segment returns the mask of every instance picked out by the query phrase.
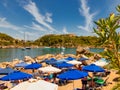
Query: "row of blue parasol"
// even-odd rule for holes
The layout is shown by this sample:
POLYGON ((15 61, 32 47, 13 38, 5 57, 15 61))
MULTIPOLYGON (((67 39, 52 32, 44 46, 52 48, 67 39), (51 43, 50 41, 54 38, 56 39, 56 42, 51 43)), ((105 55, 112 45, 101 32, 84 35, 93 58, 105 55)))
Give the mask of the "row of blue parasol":
MULTIPOLYGON (((52 58, 48 60, 48 59, 42 61, 48 64, 54 65, 55 64, 63 62, 68 62, 69 61, 76 60, 75 58, 71 57, 67 57, 67 58, 59 60, 57 60, 54 58, 52 58)), ((88 60, 90 59, 82 57, 78 59, 78 61, 83 61, 88 60)))
MULTIPOLYGON (((95 64, 91 64, 91 65, 85 66, 83 67, 83 71, 88 71, 88 72, 104 72, 104 69, 98 66, 97 66, 95 64)), ((59 78, 61 78, 61 79, 68 79, 69 80, 69 79, 76 79, 75 77, 78 77, 77 80, 79 77, 77 75, 79 75, 79 74, 74 74, 74 72, 71 73, 71 71, 68 71, 68 73, 66 74, 66 72, 62 73, 63 75, 60 74, 59 76, 59 78), (74 75, 76 76, 74 77, 74 75), (69 75, 69 74, 71 74, 69 75), (67 77, 65 78, 65 77, 67 77), (68 74, 68 75, 67 75, 68 74), (63 77, 64 76, 64 77, 63 77)), ((10 79, 10 76, 12 76, 12 74, 13 74, 13 76, 16 76, 15 79, 18 79, 16 78, 18 76, 19 77, 19 76, 25 76, 25 75, 20 75, 20 74, 22 74, 22 73, 19 74, 19 73, 18 73, 19 75, 16 75, 16 72, 18 72, 18 71, 14 71, 12 69, 9 68, 6 69, 10 70, 8 73, 10 73, 10 74, 8 74, 8 79, 7 80, 9 80, 9 79, 12 80, 12 79, 10 79), (10 73, 10 71, 13 73, 10 73), (15 75, 14 74, 15 74, 15 75)), ((41 67, 41 64, 38 64, 38 63, 34 63, 27 66, 25 68, 27 69, 37 69, 41 67)), ((3 78, 1 78, 1 80, 4 80, 4 77, 3 78)), ((5 69, 4 70, 0 70, 4 72, 5 69)), ((84 73, 83 74, 84 75, 84 73)), ((29 75, 28 76, 29 77, 29 75)), ((21 79, 21 77, 20 78, 21 79)), ((20 71, 19 71, 20 72, 20 71)), ((86 74, 87 75, 87 74, 86 74)), ((31 75, 30 76, 31 76, 31 75)), ((80 75, 81 76, 81 75, 80 75)), ((5 76, 6 77, 6 76, 5 76)), ((24 77, 23 77, 24 78, 24 77)), ((6 80, 6 79, 5 80, 6 80)))
MULTIPOLYGON (((89 73, 85 72, 84 71, 93 72, 104 72, 105 70, 104 69, 100 67, 95 65, 96 64, 90 64, 92 65, 85 66, 83 67, 83 71, 75 70, 77 69, 71 69, 62 73, 57 76, 57 78, 59 78, 63 80, 74 80, 83 78, 89 75, 87 74, 89 73)), ((0 79, 1 80, 8 81, 13 80, 17 80, 29 78, 34 77, 30 74, 29 74, 19 71, 13 71, 9 72, 9 74, 1 78, 0 79)), ((37 63, 33 63, 29 65, 27 65, 23 68, 28 69, 37 69, 41 67, 42 65, 37 63)), ((61 62, 63 63, 59 63, 55 65, 55 66, 59 68, 65 67, 68 68, 66 67, 71 67, 74 65, 70 64, 69 64, 65 62, 61 62)), ((2 70, 3 71, 5 72, 5 70, 2 70)), ((10 71, 9 69, 8 71, 10 71)), ((0 71, 1 72, 1 69, 0 71)))
MULTIPOLYGON (((9 79, 8 77, 8 79, 4 79, 4 77, 0 79, 3 80, 16 80, 17 78, 15 77, 16 78, 11 77, 13 78, 9 78, 13 75, 14 77, 14 74, 15 74, 19 71, 16 71, 8 67, 4 69, 2 69, 0 70, 0 74, 8 74, 9 79)), ((32 70, 37 69, 39 68, 43 65, 36 63, 29 64, 29 65, 23 62, 18 64, 17 63, 16 67, 24 67, 26 69, 34 69, 32 70)), ((61 63, 57 63, 55 66, 59 68, 66 68, 74 66, 72 65, 74 64, 65 63, 67 62, 63 62, 61 63)), ((72 60, 76 58, 69 57, 65 59, 68 60, 72 60)), ((56 60, 53 58, 51 58, 51 61, 56 60)), ((18 76, 18 79, 20 79, 21 79, 21 77, 19 78, 19 75, 18 76)), ((24 76, 24 75, 20 75, 20 76, 24 76)), ((23 73, 22 71, 21 74, 23 73)), ((24 78, 26 77, 22 77, 24 78)), ((16 76, 17 76, 17 75, 16 74, 16 76)), ((29 75, 28 76, 29 78, 29 75)), ((5 75, 5 77, 6 77, 6 76, 5 75)))
MULTIPOLYGON (((74 65, 72 64, 67 63, 67 61, 75 60, 75 58, 69 57, 67 58, 66 58, 62 60, 57 60, 53 58, 52 58, 49 60, 44 60, 44 62, 46 62, 48 64, 54 65, 55 67, 62 68, 66 68, 71 67, 74 65)), ((16 67, 24 67, 26 69, 36 69, 40 67, 41 67, 41 65, 36 63, 34 63, 30 65, 29 65, 24 62, 21 63, 16 65, 16 67)), ((88 58, 79 58, 81 59, 77 59, 80 61, 88 60, 88 58)))
POLYGON ((73 80, 83 78, 87 76, 88 74, 85 72, 84 71, 92 72, 104 72, 105 70, 104 69, 100 67, 95 65, 96 64, 91 64, 87 66, 84 66, 82 70, 84 70, 82 71, 80 71, 75 69, 71 69, 65 72, 64 72, 57 77, 64 80, 73 80))
MULTIPOLYGON (((28 79, 32 77, 34 77, 30 74, 29 74, 19 71, 12 69, 8 67, 4 69, 2 69, 0 70, 0 74, 5 75, 7 75, 1 78, 0 79, 1 80, 6 81, 15 80, 28 79)), ((34 63, 27 65, 23 68, 28 69, 37 69, 41 67, 42 65, 37 63, 34 63)))
MULTIPOLYGON (((82 71, 81 71, 74 69, 69 70, 58 75, 57 77, 63 80, 75 80, 83 78, 88 76, 88 74, 87 72, 100 72, 104 72, 105 70, 104 69, 100 67, 95 65, 96 64, 91 64, 87 66, 84 66, 82 70, 84 70, 82 71), (84 71, 88 71, 86 72, 84 72, 84 71)), ((74 88, 74 81, 73 83, 73 90, 74 88)))
MULTIPOLYGON (((44 62, 50 65, 52 65, 58 68, 66 68, 73 67, 75 65, 68 63, 66 63, 73 60, 77 60, 76 59, 72 57, 69 57, 64 59, 58 60, 54 59, 56 58, 52 58, 49 60, 47 59, 42 62, 44 62)), ((79 58, 78 61, 83 61, 88 60, 88 58, 79 58)))

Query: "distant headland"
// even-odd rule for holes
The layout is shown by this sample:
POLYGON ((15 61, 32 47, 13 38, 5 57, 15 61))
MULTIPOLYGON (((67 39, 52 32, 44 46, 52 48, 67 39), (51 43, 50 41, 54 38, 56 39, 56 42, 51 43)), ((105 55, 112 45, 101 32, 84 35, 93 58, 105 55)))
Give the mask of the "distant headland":
POLYGON ((62 35, 58 34, 60 35, 56 34, 53 34, 45 35, 33 41, 26 40, 22 40, 16 39, 6 34, 2 33, 0 33, 0 48, 21 48, 28 47, 32 48, 45 47, 62 48, 60 47, 71 48, 77 48, 78 46, 89 47, 99 47, 95 44, 100 41, 99 40, 96 36, 77 36, 74 34, 60 34, 62 35))

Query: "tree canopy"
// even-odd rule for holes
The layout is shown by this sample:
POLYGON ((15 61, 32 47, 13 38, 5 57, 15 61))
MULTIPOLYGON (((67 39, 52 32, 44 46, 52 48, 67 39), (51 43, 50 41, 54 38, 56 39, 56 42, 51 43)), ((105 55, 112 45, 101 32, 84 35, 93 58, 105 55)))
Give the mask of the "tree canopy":
POLYGON ((112 13, 107 17, 109 18, 104 18, 100 19, 97 21, 95 21, 95 23, 97 26, 97 28, 94 28, 94 32, 99 36, 99 45, 106 45, 106 50, 104 54, 106 57, 107 58, 110 60, 112 66, 117 69, 120 70, 120 56, 119 52, 120 46, 120 36, 119 32, 116 31, 120 28, 120 6, 119 4, 117 8, 116 8, 118 12, 118 14, 114 15, 116 14, 112 13))
POLYGON ((35 43, 38 45, 46 46, 59 47, 63 47, 61 46, 68 47, 77 47, 78 45, 85 46, 95 46, 95 44, 98 40, 99 39, 95 36, 78 36, 69 34, 61 35, 55 35, 51 34, 53 35, 46 35, 36 40, 35 43))

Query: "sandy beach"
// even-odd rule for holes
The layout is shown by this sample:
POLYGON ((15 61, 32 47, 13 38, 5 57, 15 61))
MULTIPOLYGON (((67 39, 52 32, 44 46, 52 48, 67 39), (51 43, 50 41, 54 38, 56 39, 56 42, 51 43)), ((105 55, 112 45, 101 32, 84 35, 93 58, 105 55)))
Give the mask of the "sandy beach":
MULTIPOLYGON (((117 83, 118 82, 113 80, 118 77, 119 77, 119 75, 115 73, 118 71, 115 70, 111 70, 111 72, 109 76, 108 75, 109 79, 108 78, 107 83, 110 83, 106 86, 104 86, 99 90, 112 90, 113 86, 115 86, 117 83)), ((58 87, 58 90, 73 90, 73 88, 82 88, 82 86, 81 79, 77 79, 79 80, 70 81, 68 84, 64 85, 58 87)), ((11 83, 9 81, 4 83, 8 84, 6 85, 10 87, 11 87, 11 83)), ((29 70, 25 71, 31 73, 31 71, 29 70)), ((105 80, 107 77, 102 78, 105 80)), ((0 83, 3 83, 3 81, 0 81, 0 83)))
MULTIPOLYGON (((118 77, 120 76, 117 74, 116 75, 116 70, 111 70, 111 72, 109 76, 109 80, 108 78, 107 83, 112 83, 107 85, 108 86, 104 86, 100 89, 103 90, 112 90, 113 86, 115 86, 118 82, 113 80, 118 77)), ((63 86, 59 86, 58 90, 73 90, 73 82, 72 82, 68 84, 63 86)), ((81 88, 82 86, 81 79, 77 80, 74 80, 74 88, 81 88)), ((107 77, 103 78, 106 79, 106 78, 107 77)))
MULTIPOLYGON (((113 86, 114 86, 119 82, 115 81, 115 77, 116 78, 120 77, 117 73, 117 70, 110 70, 111 73, 107 76, 106 77, 102 77, 105 81, 107 77, 108 78, 107 82, 108 84, 107 85, 102 87, 102 89, 100 86, 100 90, 112 90, 113 86)), ((82 88, 82 84, 81 79, 79 79, 77 80, 71 81, 65 85, 59 86, 58 85, 58 90, 73 90, 73 88, 82 88)), ((31 74, 32 74, 32 70, 28 70, 22 69, 21 71, 31 74)), ((5 82, 10 89, 11 87, 11 83, 9 82, 5 82)), ((19 62, 19 60, 15 60, 13 63, 14 63, 14 65, 19 62)), ((90 63, 91 60, 86 61, 89 63, 90 63)), ((92 73, 89 73, 90 77, 92 73)), ((3 81, 0 81, 0 83, 3 83, 3 81)), ((47 65, 43 65, 44 67, 47 65)), ((36 69, 35 73, 37 71, 36 69)), ((9 62, 11 63, 13 62, 9 62)))

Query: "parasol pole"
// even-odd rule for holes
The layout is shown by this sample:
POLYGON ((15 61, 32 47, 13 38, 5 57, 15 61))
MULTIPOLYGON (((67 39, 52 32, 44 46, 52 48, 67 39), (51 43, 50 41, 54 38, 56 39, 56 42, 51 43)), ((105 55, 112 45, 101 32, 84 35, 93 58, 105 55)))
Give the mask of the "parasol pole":
POLYGON ((73 90, 74 90, 74 79, 73 81, 73 90))

